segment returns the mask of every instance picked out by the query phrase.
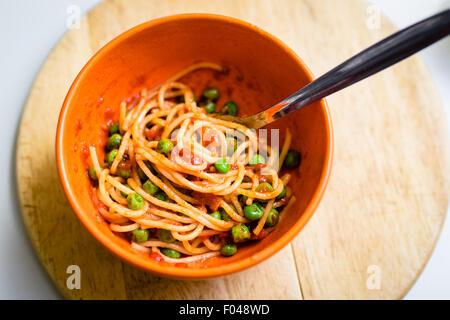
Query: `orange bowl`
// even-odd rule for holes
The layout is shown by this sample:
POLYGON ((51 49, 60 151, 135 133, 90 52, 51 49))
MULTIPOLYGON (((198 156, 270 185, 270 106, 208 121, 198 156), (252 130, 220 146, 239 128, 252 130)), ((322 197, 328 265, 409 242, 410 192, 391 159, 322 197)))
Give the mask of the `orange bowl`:
POLYGON ((302 153, 302 164, 293 173, 290 185, 297 200, 293 207, 281 220, 273 232, 261 241, 254 241, 240 248, 237 254, 232 257, 221 257, 207 260, 199 267, 174 266, 158 262, 145 255, 134 250, 127 241, 115 235, 97 211, 91 198, 90 182, 86 172, 87 145, 102 143, 107 136, 102 127, 108 117, 117 116, 120 102, 146 88, 155 86, 189 65, 201 61, 214 62, 226 67, 229 72, 222 76, 208 70, 197 71, 181 80, 193 88, 197 97, 206 86, 217 86, 222 93, 218 106, 229 100, 235 100, 240 107, 240 115, 252 114, 276 103, 308 83, 314 78, 302 60, 290 49, 275 37, 248 23, 228 17, 208 14, 183 14, 153 20, 135 27, 118 36, 98 51, 83 68, 74 81, 63 104, 58 123, 56 139, 56 152, 59 175, 68 200, 78 217, 88 230, 107 248, 126 261, 156 274, 173 278, 198 279, 230 274, 252 266, 271 256, 290 242, 310 219, 319 203, 327 184, 332 162, 332 128, 330 116, 325 101, 321 100, 273 124, 268 128, 280 128, 281 142, 284 137, 285 128, 289 127, 293 135, 292 147, 302 153))

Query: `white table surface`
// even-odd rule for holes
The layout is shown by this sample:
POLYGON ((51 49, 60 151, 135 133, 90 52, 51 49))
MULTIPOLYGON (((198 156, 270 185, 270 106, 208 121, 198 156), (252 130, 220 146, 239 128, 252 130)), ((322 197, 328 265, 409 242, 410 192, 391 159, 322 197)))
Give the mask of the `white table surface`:
MULTIPOLYGON (((1 97, 0 118, 5 120, 0 128, 0 134, 6 155, 0 158, 1 164, 8 183, 0 184, 0 299, 57 299, 61 298, 40 264, 32 248, 21 219, 16 190, 14 159, 18 125, 23 108, 34 79, 50 51, 66 31, 67 8, 74 4, 80 7, 82 15, 98 4, 100 0, 0 0, 0 21, 1 49, 0 70, 2 71, 0 79, 1 97)), ((450 223, 446 221, 436 248, 425 269, 406 297, 408 299, 450 299, 450 223)), ((450 8, 450 0, 371 0, 397 27, 402 28, 420 19, 444 9, 450 8)), ((450 117, 450 37, 427 49, 420 54, 429 68, 439 90, 448 121, 450 117)))

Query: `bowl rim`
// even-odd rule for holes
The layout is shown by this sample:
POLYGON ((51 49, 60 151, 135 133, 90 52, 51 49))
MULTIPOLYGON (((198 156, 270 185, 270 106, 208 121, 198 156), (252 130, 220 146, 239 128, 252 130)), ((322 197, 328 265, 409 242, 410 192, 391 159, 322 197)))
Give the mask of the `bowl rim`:
POLYGON ((203 279, 225 275, 241 271, 257 264, 267 259, 289 244, 308 222, 317 208, 325 192, 331 171, 334 149, 332 120, 326 99, 319 100, 326 124, 326 153, 323 167, 319 183, 311 199, 300 218, 286 233, 259 252, 227 265, 204 268, 184 268, 167 265, 163 266, 156 261, 142 258, 137 254, 113 242, 108 241, 107 236, 93 223, 83 211, 78 202, 77 197, 70 186, 64 163, 63 144, 65 120, 73 96, 80 81, 88 70, 107 52, 125 39, 146 29, 164 23, 179 20, 199 19, 214 20, 235 24, 255 32, 274 43, 278 46, 295 60, 311 82, 314 78, 312 72, 302 59, 290 48, 275 36, 248 22, 236 18, 218 14, 200 13, 185 13, 161 17, 139 24, 115 37, 96 52, 83 67, 72 83, 63 103, 58 120, 56 136, 56 156, 58 173, 67 199, 78 218, 90 233, 105 247, 123 260, 149 272, 166 277, 180 279, 203 279))

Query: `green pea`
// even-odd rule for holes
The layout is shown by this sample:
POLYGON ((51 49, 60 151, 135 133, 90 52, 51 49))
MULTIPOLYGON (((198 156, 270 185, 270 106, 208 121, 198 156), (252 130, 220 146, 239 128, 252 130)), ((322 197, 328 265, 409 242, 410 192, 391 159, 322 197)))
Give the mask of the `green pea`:
POLYGON ((94 180, 98 180, 98 177, 97 177, 95 168, 92 165, 88 170, 88 174, 91 179, 94 180))
POLYGON ((110 136, 114 135, 115 134, 120 133, 120 130, 119 123, 115 122, 117 123, 114 123, 110 126, 109 131, 110 136))
POLYGON ((286 190, 283 186, 283 189, 281 193, 276 197, 276 200, 279 200, 283 198, 283 196, 284 198, 286 194, 286 190))
POLYGON ((206 99, 217 100, 220 95, 220 94, 217 88, 213 87, 212 87, 205 89, 203 92, 203 97, 208 98, 206 99))
POLYGON ((175 240, 172 235, 171 231, 164 229, 160 229, 158 233, 158 239, 164 242, 170 243, 175 241, 175 240))
POLYGON ((143 190, 152 195, 155 195, 160 189, 149 180, 147 180, 143 185, 143 190))
POLYGON ((220 210, 221 220, 225 221, 229 221, 233 220, 231 218, 226 211, 222 208, 220 210))
POLYGON ((264 164, 265 164, 265 158, 258 154, 255 154, 252 158, 249 163, 249 166, 254 166, 261 163, 264 164))
POLYGON ((121 135, 117 133, 116 133, 109 137, 109 139, 107 140, 106 147, 110 150, 111 150, 119 147, 122 139, 121 135))
POLYGON ((225 158, 221 158, 215 162, 215 166, 216 170, 220 173, 227 173, 230 169, 230 164, 228 164, 226 159, 225 158))
POLYGON ((259 184, 257 188, 256 189, 257 192, 272 192, 273 190, 273 188, 271 184, 267 182, 266 182, 259 184))
POLYGON ((275 226, 278 222, 279 218, 279 214, 277 210, 273 208, 270 211, 266 221, 265 224, 266 227, 271 227, 275 226))
POLYGON ((252 221, 253 221, 257 220, 261 218, 263 214, 263 209, 256 203, 254 203, 250 205, 244 207, 244 213, 246 218, 252 221))
POLYGON ((132 193, 127 196, 127 204, 130 209, 134 210, 138 210, 143 206, 144 202, 143 198, 137 193, 132 193))
POLYGON ((169 198, 168 197, 165 193, 161 191, 162 192, 158 192, 156 195, 156 198, 162 201, 169 202, 169 198))
POLYGON ((132 237, 135 242, 144 242, 148 240, 149 234, 149 230, 147 229, 135 229, 132 233, 132 237))
POLYGON ((125 169, 119 168, 117 171, 120 177, 122 177, 124 179, 128 179, 131 175, 131 170, 129 169, 125 169))
POLYGON ((290 169, 292 169, 296 168, 300 165, 301 159, 301 155, 298 151, 290 149, 287 153, 283 163, 283 167, 290 169))
POLYGON ((176 259, 180 258, 181 254, 177 251, 172 249, 166 248, 162 248, 161 251, 161 253, 168 257, 176 259))
POLYGON ((215 212, 208 214, 211 216, 219 220, 223 219, 222 218, 221 213, 219 211, 215 211, 215 212))
POLYGON ((231 137, 227 137, 226 139, 227 149, 227 155, 233 155, 237 148, 237 143, 236 139, 231 137))
POLYGON ((236 103, 232 101, 228 101, 230 102, 226 102, 222 110, 223 110, 223 112, 231 116, 236 116, 236 115, 238 111, 238 107, 236 103))
POLYGON ((237 246, 234 244, 224 244, 221 249, 221 254, 225 256, 233 256, 237 251, 237 246))
POLYGON ((109 166, 111 166, 118 152, 118 149, 114 149, 112 150, 107 154, 106 158, 106 162, 107 162, 109 166))
POLYGON ((158 143, 157 148, 158 152, 162 153, 166 155, 172 150, 173 146, 174 146, 172 141, 168 139, 161 139, 158 143))
POLYGON ((215 103, 210 101, 211 102, 207 102, 203 107, 208 114, 210 114, 214 112, 215 110, 215 103))
POLYGON ((235 226, 234 226, 231 231, 233 240, 235 243, 239 243, 244 242, 250 239, 250 232, 247 226, 243 224, 239 224, 235 226))
POLYGON ((249 197, 245 195, 241 195, 241 199, 240 199, 243 204, 245 205, 246 201, 247 203, 248 198, 249 197))

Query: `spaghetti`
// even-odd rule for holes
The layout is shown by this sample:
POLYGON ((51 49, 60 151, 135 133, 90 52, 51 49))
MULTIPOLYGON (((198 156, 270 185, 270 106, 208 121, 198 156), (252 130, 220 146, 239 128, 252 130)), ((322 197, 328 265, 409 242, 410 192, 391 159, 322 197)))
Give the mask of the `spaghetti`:
MULTIPOLYGON (((237 123, 220 120, 209 115, 219 94, 216 88, 205 89, 198 106, 191 88, 177 81, 188 73, 201 68, 209 68, 220 72, 223 68, 213 63, 199 63, 188 68, 151 90, 143 90, 139 97, 121 103, 119 121, 109 127, 110 136, 106 144, 107 153, 103 164, 99 163, 96 146, 89 147, 91 164, 88 173, 93 182, 94 194, 99 212, 109 224, 111 230, 128 238, 133 249, 150 254, 169 263, 192 263, 221 255, 230 256, 237 252, 237 244, 250 240, 263 238, 275 228, 280 216, 280 208, 288 209, 295 200, 288 186, 290 173, 279 177, 278 152, 263 143, 254 131, 237 123)), ((283 162, 289 154, 291 136, 289 130, 280 154, 283 162)), ((228 102, 223 110, 235 116, 238 106, 233 102, 228 102)))

